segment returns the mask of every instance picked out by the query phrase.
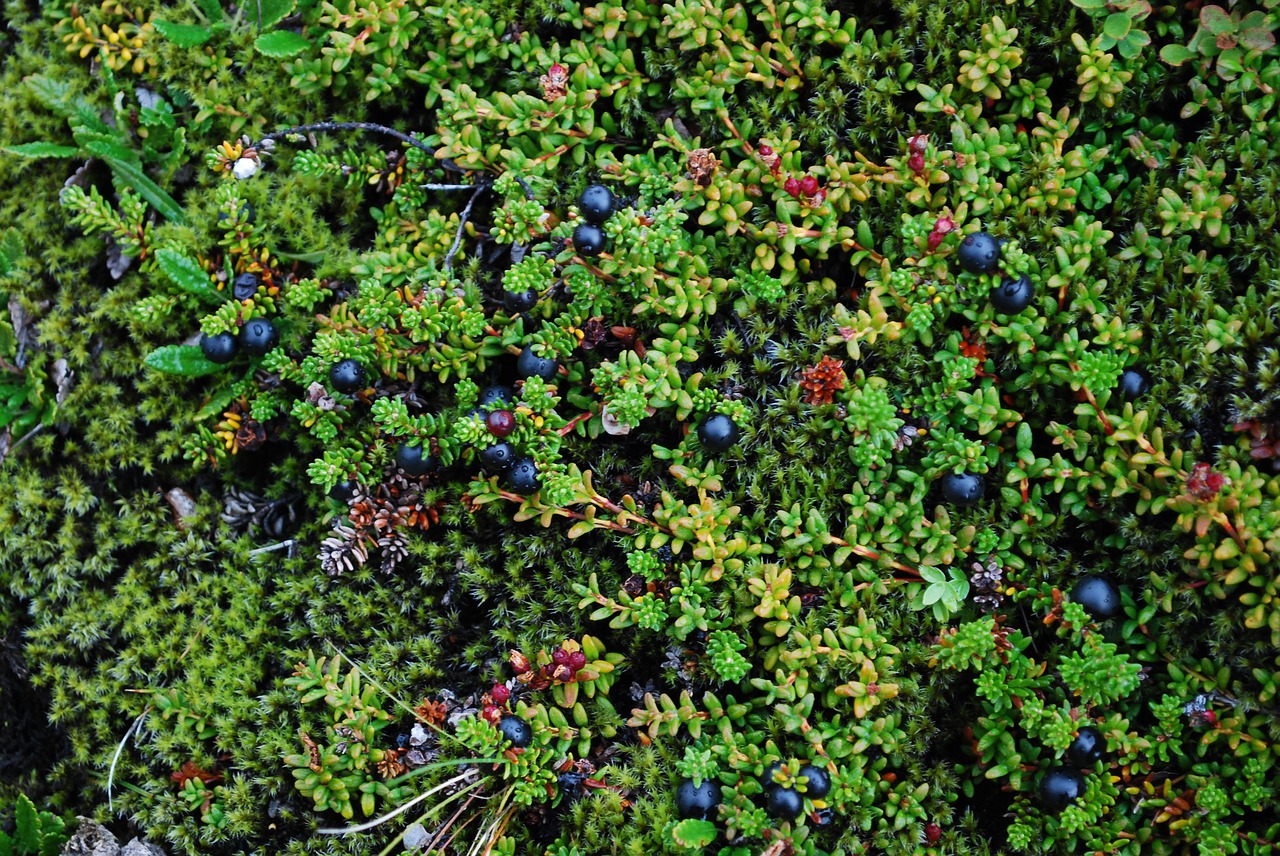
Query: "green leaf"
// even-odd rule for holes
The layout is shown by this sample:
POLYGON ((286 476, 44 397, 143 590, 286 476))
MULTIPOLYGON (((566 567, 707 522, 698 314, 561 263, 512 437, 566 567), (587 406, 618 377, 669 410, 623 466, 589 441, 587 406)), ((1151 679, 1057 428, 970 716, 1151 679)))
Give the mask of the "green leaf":
POLYGON ((112 169, 116 181, 134 190, 160 214, 175 223, 183 223, 182 209, 171 196, 145 175, 135 158, 130 162, 116 156, 117 145, 107 144, 97 141, 89 141, 83 144, 86 151, 105 160, 112 169))
POLYGON ((15 810, 15 820, 16 826, 14 843, 17 853, 24 853, 37 854, 40 848, 40 825, 37 811, 34 805, 25 794, 19 794, 15 810))
POLYGON ((706 847, 714 841, 716 836, 716 825, 710 821, 691 819, 685 819, 678 823, 673 829, 672 835, 675 842, 682 847, 694 849, 700 849, 706 847))
POLYGON ((249 0, 244 5, 247 20, 257 25, 260 31, 273 26, 291 14, 296 6, 296 0, 249 0))
POLYGON ((211 303, 226 303, 227 295, 215 289, 210 282, 208 275, 196 261, 176 250, 162 249, 156 252, 156 258, 160 268, 170 280, 182 290, 211 303))
POLYGON ((13 842, 12 838, 2 831, 0 831, 0 856, 14 856, 13 846, 13 842))
POLYGON ((35 159, 42 158, 64 158, 76 156, 80 151, 78 147, 59 145, 47 142, 36 142, 3 147, 3 151, 23 157, 35 159))
POLYGON ((223 17, 223 13, 220 0, 197 0, 197 4, 200 10, 206 17, 212 21, 217 21, 223 17))
POLYGON ((1119 42, 1124 40, 1128 34, 1132 26, 1132 21, 1127 15, 1117 12, 1108 16, 1103 25, 1103 33, 1107 36, 1119 42))
POLYGON ((1190 50, 1185 46, 1177 44, 1171 44, 1161 48, 1160 55, 1161 60, 1171 65, 1176 66, 1195 58, 1197 54, 1190 50))
POLYGON ((215 373, 225 369, 224 365, 214 363, 205 358, 199 346, 165 346, 157 349, 147 356, 144 362, 149 367, 166 373, 189 377, 199 377, 215 373))
POLYGON ((162 20, 153 20, 157 32, 168 40, 183 48, 193 48, 204 44, 214 35, 208 28, 198 25, 189 25, 175 24, 162 20))
POLYGON ((299 34, 284 30, 278 30, 260 36, 255 40, 254 45, 258 52, 270 58, 283 58, 295 55, 308 50, 313 46, 308 40, 299 34))
POLYGON ((1201 7, 1200 14, 1200 24, 1211 33, 1216 36, 1228 31, 1233 27, 1228 13, 1222 7, 1214 5, 1201 7))

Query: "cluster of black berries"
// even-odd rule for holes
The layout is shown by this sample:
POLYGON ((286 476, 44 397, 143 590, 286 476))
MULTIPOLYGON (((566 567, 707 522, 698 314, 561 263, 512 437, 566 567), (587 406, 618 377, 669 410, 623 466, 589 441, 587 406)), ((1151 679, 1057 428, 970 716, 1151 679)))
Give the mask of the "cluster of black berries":
POLYGON ((762 781, 765 788, 766 802, 766 810, 775 819, 787 821, 794 820, 802 813, 804 797, 815 801, 823 799, 831 790, 831 780, 827 771, 815 765, 808 764, 801 767, 798 778, 807 779, 806 791, 802 794, 793 787, 777 782, 774 774, 782 769, 782 764, 774 762, 766 771, 762 781))
MULTIPOLYGON (((262 356, 275 348, 279 341, 279 332, 273 323, 265 319, 252 319, 243 324, 237 336, 227 331, 213 336, 202 334, 200 341, 200 347, 205 358, 214 363, 221 364, 229 363, 240 350, 252 357, 262 356)), ((241 276, 253 276, 249 274, 241 276)))
POLYGON ((1041 781, 1039 790, 1042 806, 1051 813, 1057 814, 1080 798, 1085 791, 1085 782, 1079 768, 1092 768, 1103 756, 1106 744, 1105 739, 1100 730, 1092 726, 1082 727, 1066 752, 1067 764, 1050 769, 1041 781))
POLYGON ((598 184, 587 187, 579 198, 578 207, 586 222, 578 225, 574 230, 572 239, 575 250, 584 257, 592 257, 600 254, 605 247, 606 237, 601 225, 607 221, 615 210, 615 199, 612 193, 607 187, 598 184))

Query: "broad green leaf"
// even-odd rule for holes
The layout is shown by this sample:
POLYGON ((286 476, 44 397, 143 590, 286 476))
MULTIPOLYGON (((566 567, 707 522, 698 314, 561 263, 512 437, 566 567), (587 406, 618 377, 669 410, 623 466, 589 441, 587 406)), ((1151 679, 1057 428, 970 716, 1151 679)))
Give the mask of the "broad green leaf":
POLYGON ((223 17, 223 13, 220 0, 197 0, 197 4, 201 12, 211 21, 218 21, 223 17))
POLYGON ((291 14, 296 6, 296 0, 247 0, 243 5, 245 12, 245 18, 262 30, 272 27, 291 14))
POLYGON ((673 829, 672 834, 676 843, 681 847, 703 849, 714 841, 717 833, 715 822, 692 819, 686 819, 679 822, 673 829))
POLYGON ((14 843, 17 853, 39 853, 40 837, 40 825, 37 811, 34 805, 25 794, 18 794, 15 810, 15 823, 16 827, 14 843))
POLYGON ((64 158, 76 156, 80 151, 79 147, 60 145, 48 142, 35 142, 3 147, 4 151, 23 157, 35 159, 42 158, 64 158))
POLYGON ((1108 16, 1103 25, 1103 30, 1104 34, 1118 42, 1124 40, 1128 34, 1132 26, 1132 21, 1128 16, 1120 12, 1116 12, 1108 16))
POLYGON ((196 261, 176 250, 162 249, 156 252, 156 258, 160 268, 171 281, 181 289, 210 303, 226 303, 227 295, 213 287, 206 272, 196 261))
POLYGON ((180 47, 187 48, 193 48, 204 44, 214 35, 208 28, 198 25, 190 25, 176 24, 161 20, 154 20, 155 29, 162 36, 180 47))
POLYGON ((214 363, 205 358, 200 348, 196 346, 175 345, 160 347, 147 356, 144 362, 149 367, 166 373, 189 377, 199 377, 215 373, 225 369, 224 365, 214 363))
POLYGON ((260 36, 255 40, 254 44, 259 53, 271 58, 286 58, 309 50, 312 46, 308 40, 299 34, 284 30, 278 30, 260 36))
POLYGON ((1170 65, 1177 66, 1195 58, 1198 55, 1183 45, 1177 44, 1169 44, 1162 48, 1159 55, 1162 60, 1170 65))
POLYGON ((1233 27, 1229 14, 1221 7, 1214 4, 1200 8, 1200 22, 1203 27, 1215 36, 1227 32, 1233 27))

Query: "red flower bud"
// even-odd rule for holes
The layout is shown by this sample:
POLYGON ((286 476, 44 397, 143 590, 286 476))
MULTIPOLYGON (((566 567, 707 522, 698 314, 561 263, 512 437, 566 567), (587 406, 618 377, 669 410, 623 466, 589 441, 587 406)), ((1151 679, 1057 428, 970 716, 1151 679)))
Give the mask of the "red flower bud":
POLYGON ((793 177, 787 179, 784 184, 784 191, 794 198, 798 198, 800 194, 800 182, 793 177))
POLYGON ((919 152, 914 152, 909 156, 908 163, 908 167, 917 175, 923 172, 925 167, 925 163, 923 154, 919 152))
POLYGON ((552 662, 556 665, 568 665, 570 656, 570 653, 563 648, 558 648, 551 654, 552 662))
POLYGON ((584 667, 587 662, 587 656, 581 651, 576 651, 570 654, 568 664, 570 668, 576 672, 584 667))
POLYGON ((800 192, 806 196, 812 196, 819 188, 818 182, 816 178, 812 176, 807 175, 800 180, 799 185, 800 192))
POLYGON ((567 69, 562 65, 558 63, 554 63, 550 68, 548 72, 551 77, 566 77, 568 73, 567 69))
POLYGON ((765 144, 761 143, 758 147, 757 151, 762 157, 767 158, 773 155, 774 153, 771 147, 765 144))
POLYGON ((493 700, 499 705, 507 703, 510 699, 511 694, 509 689, 504 684, 495 684, 491 689, 490 694, 493 700))
POLYGON ((927 238, 927 250, 931 252, 935 251, 941 244, 945 237, 945 233, 935 230, 930 232, 927 238))
POLYGON ((943 235, 947 234, 954 230, 956 224, 948 217, 940 217, 935 222, 932 230, 943 235))
POLYGON ((942 829, 935 823, 931 822, 925 825, 925 837, 927 845, 932 846, 938 843, 942 836, 942 829))
POLYGON ((819 189, 809 197, 809 203, 813 206, 821 206, 825 201, 826 197, 826 193, 825 189, 819 189))
POLYGON ((923 155, 927 148, 929 137, 924 134, 919 134, 909 138, 908 145, 911 153, 923 155))
POLYGON ((509 662, 515 674, 520 675, 527 673, 531 670, 531 664, 527 657, 518 651, 513 650, 509 652, 509 662))

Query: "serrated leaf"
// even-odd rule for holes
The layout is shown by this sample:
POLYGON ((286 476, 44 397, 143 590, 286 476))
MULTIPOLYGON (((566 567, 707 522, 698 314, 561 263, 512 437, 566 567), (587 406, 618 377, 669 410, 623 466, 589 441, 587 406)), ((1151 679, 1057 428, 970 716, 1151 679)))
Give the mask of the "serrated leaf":
POLYGON ((80 151, 78 147, 68 146, 45 142, 35 142, 31 143, 2 147, 4 151, 22 157, 35 159, 44 158, 64 158, 76 156, 80 151))
POLYGON ((261 31, 275 25, 292 13, 296 5, 296 0, 250 0, 245 6, 247 20, 257 25, 261 31))
POLYGON ((187 377, 199 377, 215 373, 225 369, 224 365, 210 362, 198 346, 172 345, 159 348, 147 356, 144 362, 149 367, 166 373, 187 377))
POLYGON ((182 290, 210 303, 222 303, 227 300, 227 296, 213 287, 206 272, 196 261, 175 250, 169 249, 162 249, 156 252, 156 259, 160 268, 169 279, 182 290))
POLYGON ((135 191, 161 215, 176 223, 183 223, 182 209, 173 198, 146 175, 136 161, 136 157, 125 159, 118 156, 119 145, 90 140, 83 144, 84 149, 91 154, 106 161, 111 168, 116 182, 135 191))
POLYGON ((220 0, 197 0, 197 4, 200 10, 205 16, 211 20, 217 20, 223 17, 223 12, 221 6, 220 0))
POLYGON ((710 821, 691 819, 685 819, 676 824, 672 833, 674 841, 682 847, 700 849, 706 847, 714 841, 716 836, 716 825, 710 821))
POLYGON ((192 48, 202 45, 212 37, 213 33, 206 27, 199 25, 190 25, 176 24, 161 20, 153 20, 156 31, 166 39, 183 48, 192 48))
POLYGON ((278 30, 260 36, 255 40, 254 45, 258 52, 270 58, 286 58, 309 50, 312 46, 308 40, 299 34, 284 30, 278 30))
POLYGON ((16 825, 14 843, 17 852, 34 854, 39 852, 40 838, 40 825, 37 811, 30 799, 23 794, 19 794, 15 809, 15 821, 16 825))

